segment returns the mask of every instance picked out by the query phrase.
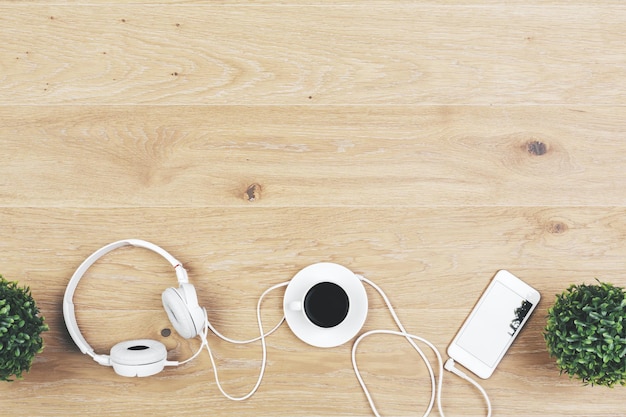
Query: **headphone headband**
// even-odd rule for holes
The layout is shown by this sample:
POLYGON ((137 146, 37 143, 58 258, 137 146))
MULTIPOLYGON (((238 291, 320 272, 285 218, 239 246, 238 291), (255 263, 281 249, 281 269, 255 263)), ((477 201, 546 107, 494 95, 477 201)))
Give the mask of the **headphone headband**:
POLYGON ((71 278, 66 289, 63 302, 63 312, 67 329, 75 343, 82 353, 90 355, 94 360, 103 365, 110 365, 110 360, 108 355, 99 355, 95 353, 93 348, 89 345, 81 333, 79 329, 75 314, 73 300, 73 296, 80 280, 88 269, 100 258, 113 250, 126 246, 131 246, 144 248, 152 251, 164 257, 175 269, 177 278, 179 284, 184 284, 188 283, 188 278, 187 273, 180 262, 166 251, 158 246, 149 242, 137 239, 126 239, 111 243, 97 250, 82 262, 71 278))

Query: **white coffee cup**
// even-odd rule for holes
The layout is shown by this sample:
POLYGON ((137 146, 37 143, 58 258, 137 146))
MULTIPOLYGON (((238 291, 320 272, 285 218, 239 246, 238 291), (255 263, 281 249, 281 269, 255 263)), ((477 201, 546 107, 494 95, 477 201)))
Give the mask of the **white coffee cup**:
POLYGON ((297 337, 309 344, 320 347, 330 347, 337 346, 346 342, 356 335, 364 323, 367 313, 367 295, 360 279, 350 270, 340 265, 332 263, 317 263, 300 270, 289 283, 286 290, 283 303, 286 321, 291 329, 297 337))

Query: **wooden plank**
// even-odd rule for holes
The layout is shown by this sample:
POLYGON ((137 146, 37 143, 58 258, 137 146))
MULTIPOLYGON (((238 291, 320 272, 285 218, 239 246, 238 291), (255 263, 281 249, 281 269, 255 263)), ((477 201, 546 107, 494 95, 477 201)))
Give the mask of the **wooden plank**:
POLYGON ((54 5, 29 8, 19 4, 2 4, 0 18, 5 38, 0 45, 1 75, 0 104, 344 104, 623 104, 625 93, 619 86, 626 75, 622 29, 626 22, 626 8, 619 5, 524 6, 495 4, 472 8, 414 4, 385 3, 376 5, 332 6, 305 5, 277 6, 149 5, 54 5))
MULTIPOLYGON (((269 339, 269 366, 261 391, 244 403, 229 402, 218 393, 206 353, 191 364, 144 379, 124 379, 77 352, 63 326, 60 303, 68 279, 83 259, 102 245, 124 237, 143 238, 161 245, 185 264, 214 325, 231 337, 248 338, 257 333, 253 309, 262 290, 290 278, 302 267, 318 261, 338 262, 374 281, 386 291, 408 329, 429 339, 443 350, 496 270, 506 267, 539 289, 544 298, 532 320, 492 378, 483 384, 491 395, 496 415, 518 416, 522 408, 527 416, 564 415, 575 416, 604 415, 620 408, 624 397, 618 389, 603 391, 602 404, 596 402, 597 392, 560 377, 546 351, 541 334, 545 315, 555 293, 573 282, 592 282, 595 277, 626 287, 622 266, 625 256, 626 222, 623 207, 501 207, 227 208, 1 208, 0 213, 0 263, 3 275, 30 285, 52 329, 45 335, 46 349, 23 382, 1 385, 4 411, 14 415, 25 408, 24 397, 36 394, 37 401, 27 405, 30 415, 84 415, 87 409, 97 415, 122 415, 136 408, 152 415, 179 415, 197 415, 208 407, 214 415, 258 415, 260 409, 277 416, 334 415, 370 415, 367 405, 350 368, 350 343, 333 349, 316 349, 301 342, 284 326, 269 339), (536 400, 545 392, 578 400, 545 404, 536 400)), ((197 341, 185 341, 175 334, 163 338, 159 332, 168 324, 160 305, 160 291, 176 282, 166 262, 148 251, 128 247, 109 254, 88 271, 76 294, 77 315, 87 339, 102 353, 121 340, 147 336, 165 341, 174 359, 186 359, 197 346, 197 341)), ((359 362, 383 412, 395 415, 418 415, 428 401, 429 385, 424 367, 400 339, 374 338, 365 341, 359 352, 359 362)), ((234 347, 210 338, 227 391, 242 396, 256 381, 260 355, 259 345, 234 347)), ((447 374, 443 402, 449 414, 472 416, 485 413, 480 397, 471 387, 447 374)), ((379 297, 368 288, 371 308, 365 329, 394 327, 379 297)), ((281 289, 264 304, 264 319, 268 328, 280 317, 281 289)))
MULTIPOLYGON (((306 6, 344 7, 349 6, 355 6, 355 2, 347 0, 257 0, 253 4, 245 0, 213 0, 210 5, 229 6, 260 6, 258 5, 277 7, 306 6)), ((428 1, 414 0, 371 0, 366 3, 375 6, 405 6, 416 5, 434 7, 479 7, 497 5, 503 5, 502 0, 432 0, 428 1)), ((131 2, 120 0, 56 0, 55 5, 99 5, 136 4, 174 7, 197 6, 206 6, 206 2, 202 0, 135 0, 131 2)), ((622 0, 530 0, 524 2, 524 6, 533 6, 542 7, 560 5, 570 6, 576 4, 581 5, 606 6, 623 4, 622 0)), ((23 5, 40 4, 50 5, 50 1, 40 0, 3 0, 2 3, 23 5)))
POLYGON ((309 206, 399 206, 597 205, 624 206, 626 151, 626 108, 587 106, 568 108, 557 106, 515 106, 495 107, 469 106, 284 106, 255 107, 237 106, 123 106, 91 107, 73 106, 51 107, 0 106, 0 145, 5 153, 0 168, 0 206, 138 207, 309 206))
MULTIPOLYGON (((187 266, 191 278, 214 310, 222 311, 231 307, 212 294, 216 288, 229 299, 239 299, 241 308, 252 311, 260 294, 271 285, 288 280, 300 269, 311 263, 329 261, 352 266, 357 273, 392 286, 393 299, 406 307, 411 306, 417 294, 405 293, 401 288, 429 288, 419 301, 435 309, 446 292, 432 282, 460 284, 475 294, 461 295, 470 305, 495 270, 505 265, 534 281, 544 284, 551 294, 571 280, 594 279, 593 270, 603 279, 619 280, 624 249, 621 243, 625 234, 623 208, 583 207, 548 208, 528 207, 338 208, 227 208, 181 209, 160 208, 100 209, 13 208, 0 210, 3 240, 0 244, 0 259, 5 277, 25 280, 42 293, 43 302, 55 307, 72 273, 89 254, 107 243, 124 238, 141 238, 161 245, 187 266)), ((140 249, 129 248, 108 255, 99 268, 95 266, 86 291, 96 291, 89 304, 94 308, 133 309, 145 310, 158 307, 161 290, 176 283, 167 263, 151 252, 140 249), (98 288, 110 288, 115 297, 97 295, 98 288), (150 285, 153 291, 144 292, 144 285, 150 285), (119 284, 109 283, 114 277, 119 284)), ((454 308, 459 300, 447 300, 454 308)))
MULTIPOLYGON (((155 416, 357 416, 372 415, 350 367, 351 342, 333 349, 317 349, 299 341, 285 323, 268 341, 268 369, 260 391, 248 401, 234 403, 220 396, 206 352, 189 364, 143 379, 123 379, 80 353, 65 329, 61 307, 65 286, 78 264, 100 246, 123 237, 143 238, 163 246, 184 263, 213 324, 230 337, 251 338, 258 332, 254 312, 258 296, 269 286, 290 279, 300 268, 319 261, 339 262, 385 289, 407 328, 444 349, 495 271, 506 267, 540 290, 544 300, 492 378, 484 382, 498 416, 607 416, 624 408, 622 391, 584 387, 560 375, 546 351, 542 334, 546 313, 556 294, 572 283, 603 281, 625 286, 624 118, 626 59, 623 38, 626 8, 621 0, 530 0, 521 5, 500 0, 346 1, 218 0, 209 4, 192 0, 58 0, 0 1, 0 274, 30 286, 50 326, 44 350, 23 382, 0 384, 0 407, 6 415, 67 416, 125 416, 139 413, 155 416)), ((200 344, 161 331, 172 328, 161 306, 160 291, 176 284, 171 268, 161 258, 142 249, 126 248, 108 255, 90 269, 74 297, 81 329, 100 354, 121 340, 144 337, 163 341, 172 360, 186 360, 200 344)), ((425 367, 402 339, 376 336, 363 342, 357 359, 383 415, 422 415, 431 391, 425 367)), ((260 364, 260 345, 234 346, 209 336, 225 390, 234 395, 244 395, 254 384, 260 364)), ((474 388, 446 373, 443 396, 446 415, 485 416, 485 406, 474 388)), ((379 295, 368 287, 369 315, 363 330, 394 327, 379 295)), ((283 289, 277 289, 262 306, 266 329, 280 319, 283 289)))

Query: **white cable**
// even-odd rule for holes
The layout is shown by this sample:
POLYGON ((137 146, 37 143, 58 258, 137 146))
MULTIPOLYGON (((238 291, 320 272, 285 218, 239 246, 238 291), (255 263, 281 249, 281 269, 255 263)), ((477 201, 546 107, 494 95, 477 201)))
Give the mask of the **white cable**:
POLYGON ((235 344, 247 344, 252 343, 258 341, 263 337, 267 337, 274 333, 277 329, 281 326, 285 319, 284 314, 279 322, 273 329, 266 333, 262 336, 259 336, 255 338, 247 340, 238 340, 229 338, 223 335, 218 331, 214 327, 207 319, 207 325, 210 330, 217 336, 221 339, 227 342, 235 344))
POLYGON ((362 335, 355 341, 352 351, 352 362, 356 376, 367 398, 371 408, 376 417, 381 417, 374 404, 373 400, 361 376, 356 363, 356 348, 363 338, 373 334, 387 334, 403 336, 418 353, 426 365, 431 381, 431 397, 427 409, 423 416, 428 416, 432 410, 437 392, 437 405, 441 416, 444 417, 441 406, 441 399, 442 371, 443 365, 441 356, 435 346, 425 339, 408 333, 400 321, 390 301, 382 289, 373 282, 362 276, 356 275, 362 280, 374 288, 380 294, 388 308, 393 319, 401 332, 385 330, 375 330, 367 332, 362 335), (422 350, 415 344, 414 339, 422 342, 428 345, 435 353, 439 362, 439 390, 436 389, 435 375, 429 361, 422 350))
POLYGON ((427 367, 431 381, 431 400, 427 409, 423 416, 428 416, 432 410, 434 400, 436 396, 438 410, 441 417, 445 417, 442 408, 441 399, 443 372, 444 368, 465 380, 475 386, 485 398, 488 410, 487 417, 491 417, 492 413, 492 409, 490 400, 485 390, 473 379, 455 367, 453 359, 448 359, 444 365, 441 355, 436 347, 431 343, 425 339, 418 336, 407 333, 400 321, 384 291, 373 282, 359 275, 359 278, 374 288, 381 296, 385 302, 396 324, 402 331, 380 330, 375 330, 369 331, 360 336, 355 342, 352 349, 352 362, 356 376, 376 417, 381 417, 374 404, 372 397, 363 380, 358 369, 356 361, 356 352, 358 344, 367 336, 375 334, 385 334, 405 337, 413 347, 420 355, 424 361, 427 367), (435 387, 435 376, 428 360, 420 349, 413 341, 413 339, 422 342, 431 348, 437 357, 439 376, 436 390, 435 387))
MULTIPOLYGON (((416 340, 424 343, 430 347, 437 357, 439 375, 436 389, 431 390, 431 399, 428 407, 423 416, 428 416, 432 410, 434 398, 436 393, 437 406, 441 417, 445 417, 442 410, 441 401, 443 366, 443 362, 440 354, 434 345, 425 339, 418 336, 403 332, 388 330, 373 330, 362 334, 355 342, 352 351, 352 362, 356 376, 376 417, 381 417, 373 401, 372 397, 363 380, 358 369, 356 361, 356 350, 359 343, 366 337, 375 334, 382 334, 402 336, 411 341, 416 340)), ((427 359, 425 361, 429 372, 429 376, 431 380, 431 386, 435 385, 435 375, 427 359)), ((423 353, 419 349, 418 352, 422 357, 423 353)))
MULTIPOLYGON (((201 344, 197 351, 189 358, 183 361, 177 362, 173 362, 178 366, 185 364, 193 360, 194 359, 200 354, 204 347, 204 343, 201 343, 201 344)), ((203 308, 205 315, 206 317, 206 309, 203 308)), ((203 340, 202 336, 199 335, 201 339, 202 340, 203 340)), ((203 330, 204 332, 207 330, 203 330)))
MULTIPOLYGON (((229 342, 238 344, 251 343, 260 339, 262 346, 262 360, 260 372, 256 383, 249 393, 240 397, 234 397, 225 392, 220 382, 217 367, 212 352, 208 343, 208 332, 209 328, 215 332, 215 330, 211 325, 207 325, 200 336, 202 343, 199 349, 191 358, 179 363, 182 364, 188 362, 198 356, 204 346, 206 347, 212 365, 217 386, 221 393, 227 398, 234 401, 242 401, 251 397, 258 389, 261 383, 267 363, 267 349, 265 340, 266 336, 271 334, 278 329, 284 320, 284 316, 274 328, 269 333, 264 333, 260 310, 262 301, 267 294, 275 289, 285 286, 290 282, 284 282, 273 286, 264 291, 260 297, 257 304, 257 318, 260 334, 257 338, 245 341, 238 341, 227 338, 217 332, 216 333, 219 337, 229 342)), ((208 323, 206 309, 203 309, 205 317, 206 323, 208 323)))
MULTIPOLYGON (((274 328, 265 334, 263 328, 260 309, 263 298, 273 290, 289 284, 288 281, 272 286, 262 293, 257 304, 257 320, 259 328, 260 336, 249 340, 235 340, 225 337, 214 328, 208 321, 206 309, 203 309, 207 325, 200 336, 202 342, 197 352, 190 358, 177 364, 182 365, 196 358, 205 346, 207 348, 212 365, 217 386, 221 393, 227 398, 234 401, 241 401, 250 398, 257 390, 262 380, 267 362, 267 350, 265 338, 275 332, 285 320, 284 315, 274 328), (260 340, 262 345, 262 363, 257 382, 249 393, 241 397, 234 397, 225 392, 220 383, 217 369, 214 358, 207 339, 209 329, 222 339, 228 342, 238 344, 246 344, 260 340)), ((436 347, 429 341, 421 337, 408 333, 400 321, 390 301, 384 292, 378 285, 362 276, 357 275, 357 277, 371 286, 378 292, 383 299, 393 319, 400 331, 384 330, 371 330, 358 337, 352 348, 352 364, 357 378, 376 417, 381 417, 374 403, 371 395, 358 369, 356 358, 356 353, 358 346, 363 339, 374 334, 382 334, 400 336, 404 337, 418 353, 426 365, 431 382, 431 398, 423 417, 427 417, 431 412, 436 398, 438 411, 441 417, 445 417, 442 409, 441 398, 443 374, 444 368, 475 386, 485 398, 488 409, 487 417, 491 417, 492 413, 491 403, 485 390, 474 380, 456 368, 452 359, 448 359, 444 365, 441 355, 436 347), (438 382, 435 381, 435 374, 429 361, 422 350, 415 344, 414 340, 424 343, 436 354, 438 365, 438 382)))
POLYGON ((483 396, 485 400, 487 405, 488 411, 487 417, 491 417, 492 413, 492 408, 490 400, 485 390, 473 379, 455 367, 455 361, 450 358, 445 362, 444 367, 447 370, 470 383, 474 386, 480 391, 483 396))

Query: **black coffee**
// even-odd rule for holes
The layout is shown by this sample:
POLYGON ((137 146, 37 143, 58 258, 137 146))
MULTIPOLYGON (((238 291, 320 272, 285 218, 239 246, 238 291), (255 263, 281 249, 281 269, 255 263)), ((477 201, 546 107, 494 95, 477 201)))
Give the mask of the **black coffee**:
POLYGON ((327 328, 333 327, 338 325, 346 318, 349 308, 349 301, 348 296, 344 290, 338 285, 330 282, 321 282, 312 287, 307 293, 304 300, 304 311, 311 322, 320 327, 327 328))

